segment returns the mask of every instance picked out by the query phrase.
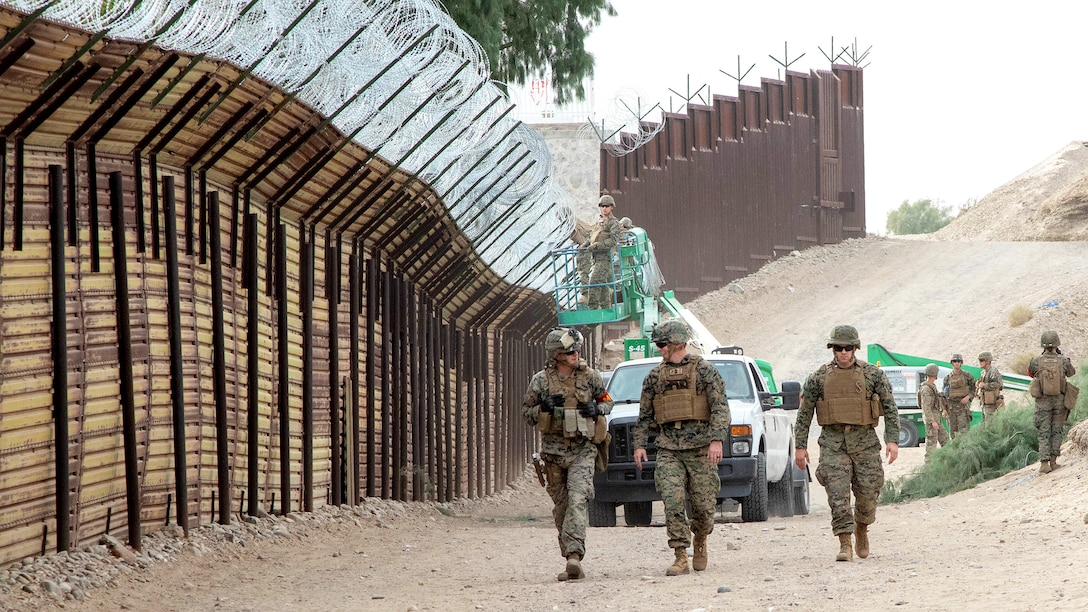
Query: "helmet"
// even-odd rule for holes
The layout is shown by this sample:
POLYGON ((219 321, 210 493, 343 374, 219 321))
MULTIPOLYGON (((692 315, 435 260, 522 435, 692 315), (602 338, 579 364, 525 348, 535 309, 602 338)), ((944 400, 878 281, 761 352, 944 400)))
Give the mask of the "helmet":
POLYGON ((1040 343, 1043 348, 1057 347, 1060 346, 1059 336, 1056 331, 1045 331, 1041 336, 1040 343))
POLYGON ((834 328, 827 341, 827 348, 831 348, 834 344, 842 346, 849 345, 860 348, 860 340, 856 328, 848 325, 839 325, 834 328))
POLYGON ((568 328, 555 328, 548 333, 545 342, 545 348, 548 353, 549 359, 555 359, 561 354, 567 353, 571 351, 581 351, 583 342, 583 337, 576 329, 568 328))
POLYGON ((651 341, 655 343, 664 342, 676 344, 683 344, 688 342, 691 336, 690 328, 681 319, 670 319, 655 325, 651 337, 651 341))
POLYGON ((963 358, 962 355, 957 353, 958 354, 953 354, 950 360, 950 362, 963 362, 963 358))
POLYGON ((609 205, 615 207, 615 202, 613 197, 609 195, 605 194, 606 195, 601 195, 599 199, 598 206, 609 205))
POLYGON ((620 226, 625 229, 633 227, 633 223, 629 217, 624 217, 619 220, 620 226))
POLYGON ((978 356, 978 361, 992 361, 992 355, 990 351, 983 351, 978 356))
POLYGON ((925 375, 928 377, 936 377, 939 373, 938 365, 930 363, 925 368, 925 375))

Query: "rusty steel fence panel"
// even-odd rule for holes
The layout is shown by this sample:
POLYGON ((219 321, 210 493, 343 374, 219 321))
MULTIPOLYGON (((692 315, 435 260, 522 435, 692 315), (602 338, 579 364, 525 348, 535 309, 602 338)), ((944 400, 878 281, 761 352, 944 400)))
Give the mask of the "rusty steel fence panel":
POLYGON ((481 261, 431 188, 327 126, 319 114, 234 66, 107 39, 0 9, 0 41, 15 27, 26 27, 0 54, 0 562, 86 545, 111 532, 139 548, 141 532, 171 524, 187 529, 248 514, 308 510, 330 503, 357 503, 366 496, 442 501, 493 494, 522 476, 538 436, 521 418, 521 396, 532 372, 542 366, 542 337, 555 318, 551 296, 507 283, 481 261), (119 320, 118 301, 127 301, 129 315, 119 320), (64 359, 54 359, 54 344, 64 347, 64 359))
POLYGON ((786 72, 785 80, 764 79, 761 87, 740 86, 737 97, 715 95, 710 106, 689 105, 685 113, 665 113, 663 129, 644 146, 625 156, 614 156, 605 144, 601 154, 601 189, 617 198, 618 209, 647 231, 654 242, 666 284, 685 302, 758 270, 763 264, 796 250, 865 235, 865 207, 861 69, 836 65, 832 71, 786 72))

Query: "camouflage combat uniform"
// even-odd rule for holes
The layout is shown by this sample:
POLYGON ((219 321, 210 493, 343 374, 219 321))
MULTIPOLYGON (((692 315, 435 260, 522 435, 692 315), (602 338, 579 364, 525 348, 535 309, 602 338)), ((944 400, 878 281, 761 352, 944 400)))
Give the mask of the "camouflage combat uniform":
MULTIPOLYGON (((577 432, 571 437, 560 433, 541 433, 542 450, 541 454, 546 466, 547 490, 554 503, 553 518, 559 533, 558 540, 564 558, 575 554, 584 559, 586 530, 588 523, 588 500, 593 499, 592 479, 597 449, 590 438, 577 432)), ((587 403, 592 398, 598 398, 598 409, 601 414, 608 414, 614 404, 606 393, 600 374, 582 361, 569 377, 561 378, 554 361, 550 361, 546 369, 534 373, 523 401, 523 416, 530 426, 537 426, 541 418, 541 405, 545 398, 554 394, 564 395, 570 413, 578 403, 587 403)))
POLYGON ((588 248, 592 258, 592 267, 589 279, 589 283, 594 286, 589 289, 589 309, 595 309, 611 308, 613 287, 604 283, 611 283, 613 275, 613 263, 612 254, 622 238, 623 233, 617 219, 610 214, 607 218, 601 217, 591 231, 588 248))
MULTIPOLYGON (((832 516, 832 530, 835 535, 855 532, 855 522, 866 525, 875 523, 877 500, 884 482, 884 474, 880 454, 881 444, 873 425, 824 424, 819 439, 820 453, 816 476, 818 482, 825 487, 832 516), (852 489, 855 496, 855 511, 851 513, 850 495, 852 489)), ((884 419, 884 439, 886 443, 898 443, 899 431, 898 411, 893 399, 891 387, 883 371, 877 366, 858 360, 850 369, 861 368, 865 383, 865 397, 878 396, 884 419)), ((820 367, 806 379, 802 392, 802 401, 795 424, 796 446, 800 449, 807 448, 809 433, 817 402, 824 399, 824 383, 829 373, 838 368, 833 361, 820 367)))
MULTIPOLYGON (((1056 395, 1045 395, 1035 398, 1036 406, 1034 417, 1034 424, 1038 433, 1038 449, 1040 461, 1048 461, 1060 455, 1060 448, 1064 433, 1064 427, 1068 414, 1065 409, 1064 404, 1065 397, 1064 392, 1056 395)), ((1062 365, 1056 367, 1061 370, 1061 389, 1065 388, 1066 383, 1065 378, 1073 375, 1077 372, 1068 357, 1055 353, 1049 355, 1059 357, 1062 365)), ((1028 368, 1028 375, 1034 377, 1040 374, 1041 366, 1040 362, 1047 354, 1031 358, 1028 368)))
MULTIPOLYGON (((575 258, 575 264, 579 282, 580 285, 588 285, 590 281, 592 266, 592 256, 587 247, 589 243, 589 231, 577 231, 577 244, 583 248, 579 250, 575 258)), ((585 292, 585 288, 581 291, 585 292)))
POLYGON ((686 355, 677 365, 663 362, 650 371, 644 379, 640 402, 640 411, 633 438, 635 448, 646 448, 651 434, 656 434, 657 459, 654 477, 657 490, 664 503, 669 547, 674 549, 690 547, 693 532, 696 537, 709 535, 713 529, 715 508, 721 484, 716 465, 712 465, 707 458, 710 443, 715 440, 726 441, 730 423, 730 416, 723 379, 713 365, 696 355, 686 355), (705 395, 710 411, 710 421, 689 420, 663 424, 656 422, 654 399, 665 392, 662 376, 665 367, 683 367, 694 360, 696 373, 695 394, 705 395), (689 494, 692 511, 690 526, 685 516, 685 502, 689 494))
POLYGON ((1000 371, 992 364, 982 370, 976 384, 977 394, 983 404, 983 411, 984 419, 990 419, 995 415, 998 409, 1004 405, 1003 397, 1001 393, 1003 386, 1003 380, 1000 371), (993 399, 992 403, 986 403, 986 399, 993 399))
POLYGON ((968 431, 972 417, 970 408, 971 400, 975 386, 974 378, 970 372, 961 369, 959 373, 952 371, 944 379, 944 388, 946 392, 948 419, 951 436, 955 437, 968 431), (961 403, 964 396, 969 398, 966 403, 961 403))
POLYGON ((948 443, 949 437, 941 421, 942 417, 939 394, 934 383, 927 380, 921 383, 918 392, 918 405, 922 409, 926 435, 925 450, 925 460, 929 460, 932 451, 939 445, 943 446, 948 443))

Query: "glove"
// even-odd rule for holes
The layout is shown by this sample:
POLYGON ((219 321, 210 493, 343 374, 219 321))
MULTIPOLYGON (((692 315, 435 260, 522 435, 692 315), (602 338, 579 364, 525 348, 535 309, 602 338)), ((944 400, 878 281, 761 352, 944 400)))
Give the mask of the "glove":
POLYGON ((562 411, 564 410, 565 396, 561 394, 554 394, 548 396, 541 402, 541 406, 546 410, 553 413, 557 417, 562 417, 562 411))
POLYGON ((594 419, 600 414, 596 402, 586 403, 582 402, 577 405, 578 412, 581 416, 590 419, 594 419))

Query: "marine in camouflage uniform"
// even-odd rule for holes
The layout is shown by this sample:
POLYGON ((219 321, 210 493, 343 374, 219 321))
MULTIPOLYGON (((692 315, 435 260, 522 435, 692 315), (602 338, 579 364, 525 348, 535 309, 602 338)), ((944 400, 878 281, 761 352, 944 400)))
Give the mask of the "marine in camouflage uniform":
POLYGON ((889 464, 898 456, 899 419, 890 384, 881 368, 856 359, 854 353, 861 343, 853 326, 841 325, 834 328, 826 346, 834 350, 834 360, 820 367, 807 378, 802 390, 802 399, 795 425, 796 444, 795 463, 803 470, 808 457, 807 446, 811 423, 814 412, 822 429, 819 439, 820 455, 815 477, 826 489, 832 516, 832 531, 839 538, 840 548, 836 561, 852 561, 851 534, 857 534, 857 555, 863 559, 869 555, 868 525, 875 523, 877 500, 884 482, 884 474, 880 454, 880 443, 875 427, 880 416, 885 418, 884 437, 889 464), (855 498, 855 509, 851 512, 851 490, 855 498))
POLYGON ((581 247, 575 257, 575 266, 578 277, 578 282, 581 286, 579 299, 579 303, 588 305, 588 291, 586 287, 590 282, 592 266, 592 256, 588 248, 590 233, 588 229, 576 229, 572 233, 572 240, 581 247))
POLYGON ((546 489, 554 504, 553 513, 561 553, 567 560, 566 569, 557 577, 561 581, 584 578, 580 562, 585 556, 585 540, 588 521, 588 500, 593 498, 592 476, 597 455, 597 444, 607 432, 604 416, 609 413, 613 405, 598 371, 588 367, 579 355, 582 345, 582 337, 575 329, 559 328, 549 332, 545 344, 549 357, 546 367, 531 378, 523 403, 523 415, 527 423, 541 431, 541 455, 545 465, 546 489))
POLYGON ((927 380, 923 381, 919 387, 917 394, 918 405, 922 410, 926 433, 925 450, 925 461, 929 460, 932 452, 938 445, 943 446, 948 443, 949 437, 941 422, 942 415, 940 398, 935 383, 939 370, 937 364, 928 364, 925 370, 927 380))
POLYGON ((1048 473, 1059 467, 1057 462, 1064 433, 1064 428, 1069 412, 1064 405, 1069 384, 1066 378, 1075 374, 1076 370, 1069 358, 1059 352, 1059 341, 1058 334, 1051 330, 1042 334, 1040 343, 1044 350, 1042 354, 1031 359, 1028 366, 1028 374, 1034 379, 1031 386, 1031 393, 1036 403, 1034 422, 1038 435, 1038 451, 1040 462, 1040 473, 1048 473), (1054 381, 1048 384, 1047 380, 1054 381))
POLYGON ((970 406, 974 395, 975 383, 973 375, 969 372, 962 369, 963 356, 955 353, 950 361, 953 366, 953 371, 946 375, 943 382, 950 432, 953 438, 968 431, 972 417, 970 406))
POLYGON ((1003 388, 1003 380, 1000 372, 993 364, 992 354, 988 351, 983 351, 979 356, 981 371, 976 384, 976 393, 983 405, 983 415, 985 420, 991 419, 1004 404, 1002 392, 1003 388))
POLYGON ((654 476, 656 488, 664 503, 669 547, 675 551, 675 561, 665 572, 670 576, 688 573, 687 550, 694 536, 692 567, 697 571, 705 569, 708 561, 706 538, 713 531, 715 507, 721 484, 717 468, 730 424, 730 416, 723 379, 714 366, 699 356, 687 354, 686 345, 691 336, 690 329, 682 321, 674 319, 659 323, 650 338, 661 350, 663 361, 649 372, 643 381, 639 415, 634 432, 635 459, 638 469, 649 458, 646 449, 651 435, 656 435, 657 458, 654 476), (690 524, 684 507, 689 498, 691 505, 690 524))
POLYGON ((608 195, 601 195, 598 206, 601 214, 591 231, 587 248, 592 258, 592 267, 589 279, 591 286, 588 292, 589 296, 588 305, 589 309, 598 309, 611 308, 613 288, 610 284, 613 278, 613 261, 612 254, 622 238, 623 233, 618 220, 612 215, 615 205, 614 199, 608 195))

